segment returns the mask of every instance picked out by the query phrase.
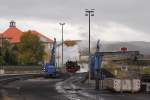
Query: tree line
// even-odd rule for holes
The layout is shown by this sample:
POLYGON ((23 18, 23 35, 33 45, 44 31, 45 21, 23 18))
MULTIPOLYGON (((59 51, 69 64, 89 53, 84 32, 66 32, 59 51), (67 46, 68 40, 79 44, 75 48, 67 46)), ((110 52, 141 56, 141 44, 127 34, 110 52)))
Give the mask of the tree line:
POLYGON ((45 58, 46 53, 44 49, 44 44, 37 35, 32 34, 31 31, 27 31, 29 32, 26 32, 22 35, 19 43, 12 44, 9 40, 5 39, 3 41, 1 44, 0 49, 0 64, 7 65, 36 65, 43 62, 44 60, 44 56, 45 58))

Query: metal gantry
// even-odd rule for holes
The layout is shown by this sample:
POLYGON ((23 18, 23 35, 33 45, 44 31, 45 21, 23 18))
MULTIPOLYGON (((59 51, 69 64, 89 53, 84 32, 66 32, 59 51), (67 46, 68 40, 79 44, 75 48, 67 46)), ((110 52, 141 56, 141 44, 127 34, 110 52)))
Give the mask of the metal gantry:
MULTIPOLYGON (((122 57, 120 56, 124 57, 124 61, 126 59, 130 60, 129 59, 134 62, 138 60, 137 59, 141 58, 142 56, 139 51, 124 51, 108 52, 101 52, 100 49, 100 41, 98 41, 97 44, 96 48, 96 52, 91 56, 91 72, 93 76, 95 79, 95 89, 98 90, 100 89, 100 86, 99 85, 101 85, 101 89, 103 86, 103 81, 104 79, 103 74, 104 74, 101 67, 102 67, 102 64, 103 56, 112 55, 116 55, 122 57), (101 82, 101 84, 100 84, 99 83, 99 79, 101 82)), ((131 78, 132 80, 132 77, 131 78)))

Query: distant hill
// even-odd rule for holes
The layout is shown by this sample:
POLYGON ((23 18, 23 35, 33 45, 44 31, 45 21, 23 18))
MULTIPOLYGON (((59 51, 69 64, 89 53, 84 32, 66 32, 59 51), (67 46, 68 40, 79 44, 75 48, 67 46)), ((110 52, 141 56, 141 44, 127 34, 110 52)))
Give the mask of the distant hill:
MULTIPOLYGON (((129 51, 130 50, 137 50, 141 52, 142 54, 146 55, 150 55, 150 42, 139 41, 127 42, 110 42, 104 41, 102 42, 101 51, 107 51, 105 52, 114 51, 119 51, 121 47, 127 47, 129 51)), ((81 41, 85 43, 78 44, 80 45, 80 49, 81 47, 83 51, 84 52, 88 53, 88 41, 81 41)), ((91 42, 91 49, 93 52, 96 46, 96 41, 94 42, 95 41, 91 42)))
POLYGON ((102 51, 115 51, 120 50, 121 47, 127 47, 129 51, 130 50, 137 50, 141 52, 142 54, 146 55, 150 55, 150 42, 136 41, 132 42, 121 42, 107 43, 104 42, 104 44, 102 44, 102 51))

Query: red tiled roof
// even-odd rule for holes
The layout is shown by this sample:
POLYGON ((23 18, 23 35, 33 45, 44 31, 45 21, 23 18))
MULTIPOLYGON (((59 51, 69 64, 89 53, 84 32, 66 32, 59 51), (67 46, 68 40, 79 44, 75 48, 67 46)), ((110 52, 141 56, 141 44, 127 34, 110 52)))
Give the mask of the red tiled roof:
POLYGON ((23 33, 22 31, 15 27, 10 27, 3 33, 4 37, 10 38, 10 40, 12 43, 16 43, 20 42, 20 39, 23 33))
POLYGON ((38 32, 34 30, 32 30, 31 33, 37 35, 37 36, 45 38, 47 41, 51 43, 52 41, 53 43, 53 40, 49 38, 38 32))
MULTIPOLYGON (((21 36, 25 33, 23 32, 17 28, 15 27, 9 27, 3 34, 4 37, 9 38, 10 38, 10 42, 13 43, 19 43, 20 41, 21 36)), ((43 38, 47 40, 45 41, 52 42, 53 42, 53 40, 47 37, 36 31, 31 31, 33 35, 34 34, 40 36, 38 37, 43 37, 43 38)))

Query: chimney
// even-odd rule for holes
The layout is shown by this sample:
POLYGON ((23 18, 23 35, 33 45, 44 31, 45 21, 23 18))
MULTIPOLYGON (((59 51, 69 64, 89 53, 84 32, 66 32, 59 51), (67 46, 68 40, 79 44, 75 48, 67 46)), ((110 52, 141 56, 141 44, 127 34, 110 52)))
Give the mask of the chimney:
POLYGON ((10 24, 9 28, 10 27, 16 27, 16 22, 13 21, 15 20, 12 20, 9 22, 10 24))

